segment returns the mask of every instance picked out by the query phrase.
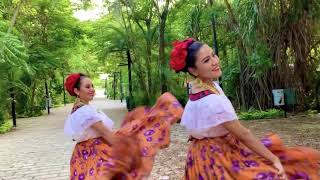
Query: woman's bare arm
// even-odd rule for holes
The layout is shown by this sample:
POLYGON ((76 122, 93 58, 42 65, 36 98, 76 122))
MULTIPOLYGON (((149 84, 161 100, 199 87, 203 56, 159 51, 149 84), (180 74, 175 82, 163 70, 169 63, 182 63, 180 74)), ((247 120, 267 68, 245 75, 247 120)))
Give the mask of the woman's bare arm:
POLYGON ((103 123, 102 121, 99 121, 90 126, 101 135, 101 137, 111 145, 113 144, 113 135, 112 131, 107 128, 103 123))
POLYGON ((272 162, 274 167, 279 170, 278 171, 278 177, 282 180, 287 180, 286 174, 281 162, 277 156, 276 156, 261 143, 248 129, 241 125, 240 121, 239 120, 236 120, 232 121, 226 122, 222 124, 224 128, 225 128, 231 133, 235 136, 251 150, 259 155, 272 162))
POLYGON ((250 130, 241 125, 241 123, 237 120, 233 120, 235 121, 231 121, 223 123, 222 126, 230 132, 235 136, 250 149, 254 152, 268 160, 274 163, 278 162, 279 160, 277 156, 276 156, 265 147, 250 131, 250 130))

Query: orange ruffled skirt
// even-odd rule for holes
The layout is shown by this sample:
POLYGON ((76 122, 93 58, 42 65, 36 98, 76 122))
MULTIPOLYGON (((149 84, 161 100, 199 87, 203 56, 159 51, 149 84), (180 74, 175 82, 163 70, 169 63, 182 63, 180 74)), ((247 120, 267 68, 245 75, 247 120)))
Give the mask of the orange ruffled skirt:
MULTIPOLYGON (((128 172, 128 162, 122 158, 118 159, 113 156, 112 152, 117 151, 117 147, 112 147, 105 143, 102 138, 97 138, 78 143, 76 145, 73 152, 70 163, 70 180, 78 180, 123 179, 129 180, 132 179, 140 179, 149 175, 152 169, 154 158, 158 150, 167 147, 170 142, 170 126, 181 118, 183 111, 183 109, 175 97, 169 93, 165 93, 159 97, 156 103, 152 108, 142 107, 136 109, 128 113, 124 120, 120 129, 115 134, 135 139, 139 149, 141 165, 135 169, 128 172), (122 176, 116 176, 120 174, 122 176)), ((133 156, 138 156, 135 154, 130 154, 133 156)), ((123 154, 124 156, 128 156, 128 154, 123 154)))
MULTIPOLYGON (((185 180, 224 180, 234 179, 241 180, 272 180, 277 179, 277 170, 273 167, 271 163, 254 153, 248 150, 245 145, 240 142, 237 138, 230 134, 220 137, 200 139, 202 140, 193 139, 188 150, 187 159, 185 170, 185 180)), ((261 139, 262 143, 280 159, 285 170, 287 176, 289 180, 303 179, 304 180, 320 180, 319 168, 320 152, 310 148, 302 147, 293 147, 291 148, 285 147, 279 137, 275 134, 270 134, 261 139)))

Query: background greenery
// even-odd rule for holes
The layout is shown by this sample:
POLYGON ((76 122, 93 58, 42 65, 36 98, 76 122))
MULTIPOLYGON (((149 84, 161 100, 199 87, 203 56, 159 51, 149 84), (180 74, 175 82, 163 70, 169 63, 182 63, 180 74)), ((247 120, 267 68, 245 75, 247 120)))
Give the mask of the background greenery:
MULTIPOLYGON (((116 90, 116 99, 121 98, 120 85, 123 90, 123 98, 129 98, 128 68, 119 64, 127 64, 129 54, 132 62, 132 82, 133 90, 130 104, 139 105, 151 105, 162 92, 170 91, 184 104, 187 99, 185 83, 188 77, 186 74, 177 74, 169 69, 168 64, 172 41, 192 37, 213 46, 213 22, 215 22, 220 61, 223 69, 222 84, 225 92, 231 99, 237 110, 246 111, 253 108, 260 111, 273 108, 271 89, 295 88, 297 95, 297 110, 316 109, 320 86, 320 3, 316 0, 238 0, 134 0, 104 1, 104 6, 109 12, 96 21, 80 21, 73 16, 74 10, 95 8, 90 0, 83 0, 77 3, 66 0, 1 0, 0 6, 0 100, 0 123, 5 123, 4 119, 10 118, 12 93, 15 97, 18 117, 24 117, 41 115, 45 107, 45 84, 47 84, 54 107, 63 104, 63 80, 70 72, 82 72, 92 77, 97 88, 105 88, 105 81, 99 79, 99 74, 105 73, 109 74, 107 81, 107 95, 113 99, 113 85, 116 90), (114 77, 112 72, 122 72, 121 84, 119 73, 114 77)), ((278 110, 271 110, 272 114, 278 114, 278 110)), ((67 95, 67 103, 73 99, 67 95)), ((243 112, 241 116, 250 116, 243 112)))

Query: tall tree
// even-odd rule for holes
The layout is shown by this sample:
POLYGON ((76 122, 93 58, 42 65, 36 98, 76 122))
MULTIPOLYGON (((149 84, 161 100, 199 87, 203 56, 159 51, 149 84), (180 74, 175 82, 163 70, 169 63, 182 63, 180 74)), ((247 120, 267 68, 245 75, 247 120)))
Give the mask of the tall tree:
POLYGON ((168 66, 167 67, 167 62, 165 58, 165 31, 167 16, 169 12, 169 8, 170 2, 169 0, 166 0, 164 4, 159 4, 159 2, 158 1, 154 1, 158 14, 159 22, 159 52, 160 72, 160 82, 161 92, 163 93, 167 91, 168 90, 165 70, 168 66))

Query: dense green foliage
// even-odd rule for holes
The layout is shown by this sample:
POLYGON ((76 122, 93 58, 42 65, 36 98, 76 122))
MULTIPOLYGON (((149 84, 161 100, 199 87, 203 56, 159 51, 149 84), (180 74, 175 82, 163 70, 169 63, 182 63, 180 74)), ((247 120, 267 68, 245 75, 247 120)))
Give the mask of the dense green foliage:
POLYGON ((73 17, 73 12, 71 4, 68 0, 54 1, 41 0, 25 1, 13 1, 7 0, 0 2, 0 75, 2 77, 0 81, 1 86, 0 95, 2 102, 0 106, 0 111, 8 115, 11 110, 11 95, 14 94, 16 105, 16 109, 18 117, 41 115, 46 105, 46 99, 45 84, 47 84, 49 96, 53 99, 54 105, 63 104, 63 78, 69 73, 75 71, 80 71, 92 75, 96 74, 95 70, 98 64, 94 62, 95 58, 92 52, 88 53, 88 45, 92 42, 86 38, 86 30, 83 26, 77 19, 73 17))
POLYGON ((244 110, 253 107, 260 110, 271 108, 273 104, 272 89, 295 88, 298 93, 297 99, 299 109, 316 108, 316 85, 319 80, 319 56, 319 28, 319 3, 312 1, 305 3, 293 0, 281 1, 208 1, 169 1, 126 1, 107 2, 110 13, 94 23, 95 32, 93 35, 99 59, 111 66, 106 71, 113 71, 117 69, 116 65, 127 61, 127 52, 130 53, 133 63, 133 96, 135 104, 152 104, 155 98, 165 89, 171 91, 182 100, 186 100, 186 89, 184 85, 188 75, 182 74, 176 74, 168 69, 169 54, 171 49, 171 42, 176 39, 182 39, 188 37, 193 37, 207 43, 212 46, 213 42, 212 20, 215 19, 219 52, 223 71, 222 84, 227 95, 231 97, 235 106, 244 110), (162 46, 165 53, 162 57, 160 50, 162 46), (163 22, 165 22, 165 28, 162 28, 163 22), (165 42, 161 45, 161 38, 165 42))
MULTIPOLYGON (((71 72, 83 72, 93 78, 97 88, 107 88, 106 94, 113 99, 115 89, 116 98, 130 99, 130 104, 138 105, 142 104, 151 105, 163 91, 171 91, 183 104, 187 101, 186 82, 189 78, 187 74, 177 74, 169 69, 168 63, 172 41, 192 37, 204 42, 213 47, 213 22, 215 22, 219 54, 223 71, 222 84, 225 91, 237 109, 246 110, 252 108, 263 110, 273 107, 271 89, 294 88, 297 92, 299 110, 312 109, 317 108, 317 97, 320 93, 320 5, 318 1, 283 0, 275 1, 260 0, 256 1, 211 0, 207 1, 195 0, 186 1, 180 0, 136 0, 104 1, 104 6, 108 11, 97 20, 81 21, 72 16, 77 9, 95 9, 94 3, 86 0, 81 3, 72 3, 68 0, 29 0, 5 0, 0 2, 0 87, 0 111, 4 117, 10 117, 12 94, 15 98, 18 117, 33 116, 42 114, 46 104, 46 84, 54 106, 63 104, 63 79, 71 72), (128 68, 126 65, 130 56, 132 63, 132 94, 129 93, 128 68), (99 74, 108 74, 107 81, 99 79, 99 74)), ((68 103, 74 100, 66 95, 68 103)))

